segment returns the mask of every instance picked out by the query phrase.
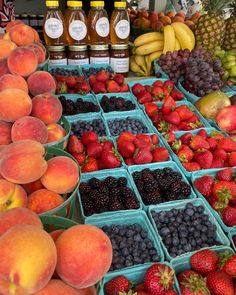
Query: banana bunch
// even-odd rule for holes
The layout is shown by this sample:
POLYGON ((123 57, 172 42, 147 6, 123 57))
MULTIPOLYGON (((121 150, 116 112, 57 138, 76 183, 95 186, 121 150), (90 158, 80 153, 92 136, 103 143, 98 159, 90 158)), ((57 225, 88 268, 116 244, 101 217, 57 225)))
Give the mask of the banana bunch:
POLYGON ((187 49, 192 50, 195 46, 195 38, 193 33, 189 27, 183 23, 179 22, 176 22, 166 26, 163 29, 163 33, 159 32, 152 32, 144 34, 135 39, 134 44, 133 55, 130 60, 130 69, 138 75, 141 76, 150 76, 152 72, 152 64, 154 60, 159 59, 159 57, 169 51, 173 51, 183 49, 187 49))

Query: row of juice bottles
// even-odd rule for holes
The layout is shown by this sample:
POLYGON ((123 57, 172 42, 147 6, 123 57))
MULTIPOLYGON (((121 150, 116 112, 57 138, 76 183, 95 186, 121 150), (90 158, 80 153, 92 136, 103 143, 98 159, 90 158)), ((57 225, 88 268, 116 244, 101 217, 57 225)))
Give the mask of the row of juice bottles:
POLYGON ((46 1, 47 10, 44 19, 44 37, 46 45, 50 46, 63 45, 81 45, 88 44, 95 45, 112 43, 110 44, 128 44, 130 33, 130 23, 125 1, 114 1, 114 10, 111 17, 110 24, 106 10, 104 8, 104 1, 91 1, 90 4, 91 7, 87 18, 82 6, 82 1, 67 1, 67 9, 65 12, 64 17, 59 7, 59 1, 46 1))

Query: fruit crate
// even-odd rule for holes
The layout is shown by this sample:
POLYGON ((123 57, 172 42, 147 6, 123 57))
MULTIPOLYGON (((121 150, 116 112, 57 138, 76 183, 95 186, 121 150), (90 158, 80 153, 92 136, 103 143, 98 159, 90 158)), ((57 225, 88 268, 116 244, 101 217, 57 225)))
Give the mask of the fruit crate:
MULTIPOLYGON (((212 169, 197 171, 192 174, 191 180, 194 190, 198 197, 204 200, 208 207, 213 213, 215 217, 224 231, 228 233, 233 229, 235 229, 236 231, 236 224, 234 227, 230 227, 224 224, 224 223, 220 215, 217 211, 212 208, 206 199, 197 189, 193 184, 195 180, 205 175, 209 175, 215 177, 216 173, 219 171, 224 170, 224 168, 222 169, 212 169)), ((234 168, 234 172, 236 172, 236 168, 234 168)))
MULTIPOLYGON (((63 195, 61 196, 65 199, 64 203, 57 207, 49 211, 39 214, 40 218, 41 216, 54 215, 62 217, 71 218, 72 218, 73 212, 74 212, 76 196, 77 196, 77 192, 80 182, 80 178, 76 187, 72 193, 63 195)), ((48 147, 50 148, 46 148, 46 150, 45 159, 48 160, 56 156, 65 156, 70 158, 76 162, 77 163, 73 157, 68 153, 61 149, 53 147, 48 147)), ((81 177, 80 169, 79 167, 79 174, 81 177)))
MULTIPOLYGON (((175 162, 171 161, 167 161, 169 162, 155 163, 153 163, 145 165, 141 165, 129 166, 128 171, 132 178, 135 186, 135 188, 141 201, 142 206, 147 213, 148 211, 150 206, 154 206, 152 205, 145 205, 142 199, 141 193, 139 191, 132 176, 134 172, 138 172, 143 171, 143 170, 148 168, 149 169, 152 171, 158 169, 162 169, 167 167, 172 169, 177 172, 181 173, 182 177, 182 180, 189 184, 188 180, 180 169, 175 162)), ((191 194, 189 197, 190 199, 194 199, 197 197, 196 196, 191 186, 191 194)), ((165 204, 169 204, 168 203, 172 204, 172 202, 165 202, 165 204)), ((175 201, 179 201, 181 200, 177 200, 175 201)))
POLYGON ((100 64, 92 64, 82 65, 79 67, 80 73, 81 75, 85 77, 85 79, 88 79, 89 77, 86 72, 86 71, 92 69, 90 68, 99 69, 103 69, 107 70, 112 73, 114 73, 113 69, 112 68, 109 64, 102 63, 100 64))
MULTIPOLYGON (((161 246, 159 237, 157 236, 153 227, 145 212, 141 210, 140 211, 130 212, 121 213, 121 214, 117 213, 116 215, 111 216, 101 216, 87 219, 85 223, 94 225, 100 228, 104 226, 119 225, 126 225, 139 224, 142 228, 148 232, 148 238, 154 243, 154 247, 157 251, 158 256, 160 257, 160 261, 158 262, 163 262, 164 260, 164 254, 161 246)), ((134 266, 129 266, 131 267, 127 267, 123 268, 123 270, 133 269, 134 266)), ((121 269, 113 271, 109 272, 112 273, 117 274, 121 269)), ((143 265, 148 265, 151 263, 145 263, 143 265)), ((141 264, 137 264, 136 266, 137 266, 141 264)))
MULTIPOLYGON (((188 203, 192 203, 194 206, 198 206, 202 205, 205 209, 204 214, 207 214, 211 223, 216 225, 217 229, 216 230, 216 241, 222 244, 219 246, 214 246, 209 248, 216 249, 223 246, 229 246, 230 244, 228 239, 221 228, 211 211, 208 207, 203 200, 197 198, 197 199, 190 200, 176 201, 171 202, 157 205, 149 207, 148 214, 152 224, 156 231, 157 237, 161 240, 161 244, 164 251, 165 256, 168 261, 170 261, 174 258, 170 256, 170 255, 165 245, 164 244, 156 226, 154 219, 152 216, 151 212, 153 211, 158 212, 165 211, 169 211, 172 209, 183 209, 188 203)), ((176 257, 185 257, 186 253, 178 256, 176 257)), ((196 251, 190 251, 192 252, 187 252, 192 254, 196 251)))
POLYGON ((54 69, 58 69, 69 70, 77 70, 79 72, 79 76, 81 74, 80 69, 80 67, 76 65, 50 65, 49 63, 48 68, 48 72, 49 72, 54 69))
POLYGON ((64 128, 66 132, 66 136, 59 140, 54 142, 52 142, 45 144, 44 145, 45 148, 52 147, 54 147, 65 150, 64 149, 66 148, 71 131, 71 125, 69 121, 68 121, 66 117, 62 116, 58 123, 60 125, 64 128))
MULTIPOLYGON (((109 273, 106 275, 104 277, 101 281, 100 284, 100 293, 99 291, 98 295, 106 295, 105 289, 105 285, 112 279, 117 276, 122 275, 127 277, 132 283, 133 284, 138 284, 144 281, 145 274, 148 268, 153 265, 153 263, 149 263, 151 264, 137 266, 130 269, 118 271, 114 273, 109 273)), ((178 290, 177 283, 177 279, 175 275, 174 279, 174 283, 173 288, 176 292, 178 290)), ((171 267, 171 265, 167 262, 163 262, 164 265, 171 267)))
POLYGON ((121 111, 123 112, 127 112, 127 113, 131 112, 135 110, 139 110, 139 104, 137 103, 137 99, 135 97, 132 93, 128 92, 129 93, 107 93, 95 95, 102 113, 106 114, 109 113, 115 114, 119 112, 120 111, 106 112, 108 113, 104 112, 104 111, 101 105, 101 101, 103 97, 103 96, 107 96, 108 98, 113 97, 121 97, 126 101, 130 101, 135 105, 135 109, 134 110, 126 111, 121 111))
POLYGON ((128 173, 127 170, 120 168, 116 168, 118 169, 109 169, 105 170, 97 171, 93 173, 89 173, 84 174, 83 172, 81 179, 81 182, 86 182, 86 183, 92 178, 98 178, 99 180, 103 180, 110 176, 117 178, 124 177, 127 179, 127 186, 133 190, 135 194, 139 204, 139 208, 137 209, 113 211, 106 211, 108 212, 94 214, 90 216, 86 216, 84 210, 83 205, 81 200, 81 196, 79 190, 78 191, 78 197, 80 209, 80 214, 82 218, 86 222, 90 220, 92 218, 99 218, 102 216, 106 217, 113 216, 114 216, 120 213, 123 213, 135 211, 140 211, 142 208, 142 204, 141 200, 134 183, 133 180, 128 173))
POLYGON ((236 229, 234 229, 230 231, 228 235, 229 239, 234 250, 236 253, 236 245, 233 241, 233 237, 236 236, 236 229))
MULTIPOLYGON (((171 267, 175 270, 176 276, 181 272, 185 270, 189 270, 190 268, 190 259, 192 255, 199 251, 194 251, 196 252, 186 254, 184 257, 179 257, 172 259, 170 263, 171 267)), ((226 251, 233 254, 233 252, 232 248, 228 247, 219 247, 213 250, 216 251, 214 252, 221 253, 226 251)), ((180 286, 178 282, 178 280, 176 284, 176 285, 180 295, 181 294, 180 290, 180 286)))
MULTIPOLYGON (((153 129, 151 125, 144 114, 141 110, 133 110, 135 111, 125 112, 106 113, 103 113, 102 115, 105 120, 109 130, 109 136, 115 137, 120 135, 116 134, 118 135, 112 135, 108 124, 109 121, 124 119, 127 119, 128 116, 130 119, 134 119, 138 120, 143 123, 143 125, 147 127, 147 131, 146 134, 149 133, 153 133, 153 129)), ((131 131, 133 134, 134 132, 130 130, 125 130, 127 131, 131 131)), ((142 133, 144 133, 143 131, 142 133)))
POLYGON ((56 216, 44 215, 45 216, 40 216, 40 218, 43 224, 44 228, 47 232, 51 232, 55 230, 66 229, 67 229, 78 224, 78 223, 70 219, 65 218, 56 216))
POLYGON ((160 73, 161 74, 161 78, 165 79, 169 79, 169 75, 165 72, 164 72, 158 63, 158 61, 157 59, 154 63, 155 76, 156 75, 160 73))

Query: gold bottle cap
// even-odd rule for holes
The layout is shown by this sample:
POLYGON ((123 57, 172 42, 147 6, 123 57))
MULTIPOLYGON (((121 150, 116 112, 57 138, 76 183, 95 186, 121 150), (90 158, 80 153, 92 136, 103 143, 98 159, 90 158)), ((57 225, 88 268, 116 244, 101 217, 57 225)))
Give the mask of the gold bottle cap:
POLYGON ((114 4, 114 7, 117 8, 126 8, 126 2, 122 1, 124 2, 118 1, 120 2, 116 1, 114 4))
POLYGON ((67 6, 70 7, 80 7, 81 8, 83 6, 82 1, 67 1, 67 6))
POLYGON ((47 7, 52 6, 56 7, 59 6, 59 1, 46 1, 46 5, 47 7))
POLYGON ((48 51, 51 52, 58 52, 65 51, 65 46, 47 46, 48 51))
POLYGON ((104 1, 91 1, 90 4, 91 7, 104 7, 104 1))
POLYGON ((104 44, 102 45, 90 45, 90 50, 108 50, 109 49, 109 45, 108 44, 104 44))
POLYGON ((87 45, 70 45, 69 47, 69 51, 86 51, 87 49, 87 45))
POLYGON ((129 45, 128 47, 128 44, 112 44, 111 47, 111 49, 120 50, 124 50, 128 49, 129 45))

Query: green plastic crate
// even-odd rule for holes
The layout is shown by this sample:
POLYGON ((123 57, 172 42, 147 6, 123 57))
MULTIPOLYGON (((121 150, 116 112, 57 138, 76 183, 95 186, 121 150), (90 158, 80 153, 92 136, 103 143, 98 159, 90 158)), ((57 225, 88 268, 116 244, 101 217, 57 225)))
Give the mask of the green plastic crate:
MULTIPOLYGON (((153 206, 150 206, 148 212, 149 217, 156 231, 157 235, 161 241, 162 246, 167 260, 170 261, 174 258, 170 256, 170 255, 167 249, 162 241, 162 239, 158 232, 156 225, 151 213, 153 211, 158 212, 165 211, 169 211, 172 209, 183 209, 188 203, 192 203, 194 205, 199 206, 201 205, 205 207, 205 209, 204 213, 208 215, 209 215, 209 219, 211 223, 215 224, 217 228, 216 233, 216 240, 221 243, 221 246, 229 246, 229 243, 230 244, 228 239, 219 225, 211 211, 210 211, 208 207, 203 200, 199 199, 192 199, 194 200, 172 201, 174 202, 165 203, 153 206)), ((177 256, 178 257, 184 257, 187 253, 177 256)), ((217 246, 210 247, 214 249, 220 247, 218 246, 217 246)), ((196 251, 191 251, 193 252, 189 252, 189 253, 193 253, 196 251)))
POLYGON ((230 231, 228 235, 229 238, 232 246, 235 252, 236 252, 236 245, 233 240, 233 236, 236 236, 236 229, 234 229, 230 231))
MULTIPOLYGON (((128 169, 128 171, 132 177, 133 178, 133 173, 135 172, 139 172, 147 168, 151 170, 152 171, 158 169, 162 169, 167 167, 172 169, 177 172, 181 173, 182 177, 182 180, 186 182, 187 183, 189 183, 187 179, 183 173, 179 168, 175 162, 169 161, 168 162, 158 163, 154 163, 138 166, 140 165, 130 166, 128 169)), ((141 193, 139 191, 134 181, 134 179, 133 182, 134 184, 140 199, 141 199, 142 205, 144 209, 144 210, 148 212, 149 208, 152 205, 145 205, 142 199, 141 193)), ((191 194, 189 198, 192 199, 196 198, 196 196, 191 186, 191 194)), ((167 203, 172 203, 170 202, 164 202, 167 203)))
POLYGON ((45 230, 49 232, 56 230, 63 229, 67 229, 78 224, 78 223, 72 220, 65 218, 56 216, 44 215, 45 216, 40 216, 40 218, 43 224, 45 230))

